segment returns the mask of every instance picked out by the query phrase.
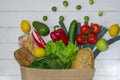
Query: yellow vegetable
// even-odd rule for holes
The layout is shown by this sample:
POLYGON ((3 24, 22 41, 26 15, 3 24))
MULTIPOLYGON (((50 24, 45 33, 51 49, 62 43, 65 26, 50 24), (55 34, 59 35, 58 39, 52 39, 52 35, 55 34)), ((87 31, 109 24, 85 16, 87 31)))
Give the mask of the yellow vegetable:
POLYGON ((114 37, 118 35, 120 30, 120 28, 118 24, 114 24, 110 26, 109 31, 109 35, 112 37, 114 37))
POLYGON ((20 25, 21 29, 25 34, 29 34, 31 29, 30 23, 26 20, 22 20, 20 25))
POLYGON ((45 50, 42 48, 38 47, 34 49, 34 55, 36 58, 40 58, 44 56, 45 56, 45 50))

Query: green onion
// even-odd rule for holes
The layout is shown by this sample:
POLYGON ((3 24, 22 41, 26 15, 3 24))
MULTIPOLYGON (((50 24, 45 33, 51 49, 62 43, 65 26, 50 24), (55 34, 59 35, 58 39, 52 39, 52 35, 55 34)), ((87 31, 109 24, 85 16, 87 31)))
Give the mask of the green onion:
POLYGON ((47 16, 43 16, 42 20, 43 18, 43 21, 47 21, 48 17, 47 16))
POLYGON ((89 0, 89 4, 91 5, 94 4, 94 0, 89 0))
POLYGON ((64 16, 60 16, 59 19, 60 21, 64 21, 64 16))
POLYGON ((89 17, 88 16, 84 16, 84 21, 87 22, 89 21, 89 17))
POLYGON ((78 10, 82 9, 81 8, 81 5, 77 5, 76 8, 78 10))
POLYGON ((68 1, 63 1, 63 5, 64 7, 68 7, 68 1))
POLYGON ((102 11, 98 11, 98 16, 102 16, 103 14, 103 12, 102 11))
POLYGON ((55 6, 54 6, 51 8, 53 12, 56 12, 57 11, 57 7, 55 6))

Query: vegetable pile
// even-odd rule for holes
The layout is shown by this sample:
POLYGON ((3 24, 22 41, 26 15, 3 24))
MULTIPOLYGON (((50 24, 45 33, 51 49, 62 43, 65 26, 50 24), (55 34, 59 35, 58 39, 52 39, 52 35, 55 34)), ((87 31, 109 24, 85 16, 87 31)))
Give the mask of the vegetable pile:
MULTIPOLYGON (((89 47, 92 51, 96 45, 96 49, 92 52, 94 53, 94 58, 96 58, 99 53, 108 49, 110 44, 120 39, 119 30, 119 26, 116 24, 111 25, 110 29, 109 30, 109 34, 112 38, 108 40, 107 40, 104 38, 103 37, 108 30, 108 29, 96 23, 91 23, 91 25, 88 24, 85 19, 85 22, 82 26, 81 23, 76 21, 76 20, 71 21, 70 28, 69 26, 68 32, 63 21, 59 21, 59 25, 55 26, 54 27, 54 31, 50 31, 49 27, 45 24, 41 22, 37 21, 33 21, 32 25, 34 28, 35 29, 31 31, 31 27, 29 22, 27 20, 23 20, 21 23, 21 30, 30 38, 31 42, 27 40, 27 43, 24 43, 22 40, 21 44, 24 44, 20 47, 24 47, 30 50, 32 54, 36 57, 35 58, 31 65, 27 66, 32 68, 49 69, 67 69, 71 68, 72 65, 77 56, 77 53, 80 49, 89 47), (47 42, 44 41, 44 37, 46 36, 50 36, 51 39, 47 42)), ((19 39, 21 39, 20 37, 19 39)))

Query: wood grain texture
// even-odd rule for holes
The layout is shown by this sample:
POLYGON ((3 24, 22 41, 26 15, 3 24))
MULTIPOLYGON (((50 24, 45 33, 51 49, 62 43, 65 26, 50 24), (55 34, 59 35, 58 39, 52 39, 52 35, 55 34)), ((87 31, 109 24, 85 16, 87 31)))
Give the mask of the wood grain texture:
MULTIPOLYGON (((65 17, 65 21, 64 22, 68 30, 71 20, 75 19, 83 24, 84 23, 83 19, 86 15, 90 17, 90 23, 93 22, 98 23, 108 28, 113 24, 116 23, 120 25, 120 0, 93 0, 96 2, 92 5, 88 5, 88 0, 68 0, 69 4, 69 7, 65 8, 62 4, 62 1, 64 0, 0 0, 0 80, 21 80, 20 68, 18 63, 15 60, 13 54, 15 50, 19 48, 18 41, 19 40, 17 40, 19 36, 23 35, 23 33, 20 29, 20 24, 21 20, 26 19, 32 24, 32 22, 36 20, 41 21, 47 24, 52 32, 53 28, 53 26, 57 24, 58 24, 59 18, 59 16, 63 15, 65 17), (52 12, 51 9, 52 6, 57 6, 58 10, 57 12, 52 12), (82 7, 82 9, 78 11, 75 8, 76 4, 77 6, 79 3, 82 7), (47 21, 43 21, 42 18, 45 15, 49 16, 47 21), (103 11, 103 16, 101 17, 98 16, 98 11, 103 11)), ((119 75, 120 69, 120 41, 117 42, 109 46, 109 50, 100 53, 100 54, 95 61, 95 66, 96 70, 95 75, 93 80, 120 80, 120 73, 119 75)), ((107 34, 103 37, 107 39, 108 39, 112 38, 107 34)), ((46 42, 51 39, 50 38, 48 35, 48 37, 44 37, 44 38, 46 41, 46 42)))

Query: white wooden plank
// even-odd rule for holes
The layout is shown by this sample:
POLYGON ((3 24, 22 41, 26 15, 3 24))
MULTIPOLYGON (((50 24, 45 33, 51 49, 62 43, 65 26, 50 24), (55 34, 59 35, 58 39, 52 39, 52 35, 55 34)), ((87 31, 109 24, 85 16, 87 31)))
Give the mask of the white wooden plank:
POLYGON ((76 11, 75 6, 78 4, 80 4, 82 7, 81 11, 96 11, 100 10, 107 11, 120 11, 119 6, 120 1, 118 0, 95 0, 94 5, 90 6, 92 5, 89 5, 88 0, 68 0, 69 4, 69 7, 65 8, 62 4, 62 1, 64 0, 58 0, 60 1, 56 0, 10 0, 12 1, 6 0, 1 0, 0 3, 0 11, 51 11, 51 7, 55 5, 56 6, 58 7, 58 11, 76 11))
POLYGON ((2 43, 14 42, 18 42, 18 36, 22 35, 22 33, 20 29, 16 28, 0 28, 0 35, 1 39, 0 37, 0 43, 1 43, 4 42, 2 43))
POLYGON ((1 13, 0 14, 0 27, 19 27, 20 25, 21 20, 26 19, 32 24, 33 21, 37 20, 45 23, 50 27, 52 27, 57 24, 58 24, 59 19, 59 15, 60 17, 61 15, 65 17, 65 21, 64 21, 67 27, 69 27, 70 23, 73 19, 76 19, 77 21, 82 23, 83 25, 84 20, 84 16, 87 16, 85 15, 89 16, 90 20, 90 22, 95 22, 108 27, 110 25, 114 23, 116 23, 120 24, 119 22, 120 14, 119 16, 120 12, 102 12, 105 14, 101 17, 98 16, 98 12, 59 12, 55 13, 51 12, 3 12, 1 13), (45 22, 42 19, 42 18, 45 14, 46 15, 48 16, 48 20, 45 22), (72 15, 74 16, 71 16, 72 15))
POLYGON ((0 80, 22 80, 20 75, 16 76, 12 76, 8 75, 10 76, 0 76, 0 80))
POLYGON ((120 64, 120 60, 96 60, 95 62, 96 72, 95 70, 94 80, 119 80, 120 78, 120 73, 119 75, 120 69, 119 70, 120 64))
POLYGON ((0 54, 0 59, 14 59, 14 51, 18 49, 19 47, 18 43, 1 43, 0 46, 1 53, 0 54))
POLYGON ((9 60, 0 60, 0 76, 5 76, 3 75, 7 76, 11 76, 20 75, 20 67, 16 60, 12 60, 8 59, 9 60))

